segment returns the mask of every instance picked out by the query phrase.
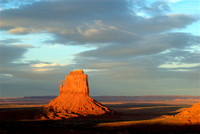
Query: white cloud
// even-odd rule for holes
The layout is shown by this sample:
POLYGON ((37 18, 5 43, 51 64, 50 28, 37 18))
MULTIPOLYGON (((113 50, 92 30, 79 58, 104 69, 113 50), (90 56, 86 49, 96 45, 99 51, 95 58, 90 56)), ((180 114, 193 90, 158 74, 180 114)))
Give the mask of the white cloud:
POLYGON ((37 69, 33 69, 33 71, 40 72, 42 72, 54 70, 53 68, 35 68, 37 69))
POLYGON ((199 55, 200 49, 200 45, 198 44, 199 45, 195 45, 189 46, 189 47, 184 50, 187 51, 188 51, 192 53, 198 53, 199 55))
POLYGON ((174 70, 169 70, 172 71, 185 72, 191 71, 193 70, 187 69, 172 69, 174 70))
POLYGON ((165 64, 159 66, 159 68, 188 68, 200 66, 200 63, 193 63, 189 64, 183 63, 174 62, 165 64))
POLYGON ((30 66, 34 69, 31 70, 38 72, 50 71, 54 70, 58 67, 62 67, 68 65, 66 64, 49 63, 44 63, 40 62, 42 63, 31 64, 30 66))
POLYGON ((13 78, 13 75, 11 74, 0 74, 0 80, 7 80, 13 78))
POLYGON ((49 67, 62 66, 66 66, 68 64, 64 64, 50 63, 38 63, 36 64, 32 64, 31 67, 41 68, 45 67, 49 67))

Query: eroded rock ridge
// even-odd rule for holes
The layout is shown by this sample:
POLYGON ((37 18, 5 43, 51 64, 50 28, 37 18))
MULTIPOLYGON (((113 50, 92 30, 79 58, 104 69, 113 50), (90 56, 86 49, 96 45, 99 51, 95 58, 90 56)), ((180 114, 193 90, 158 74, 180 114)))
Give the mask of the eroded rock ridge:
POLYGON ((186 122, 188 124, 200 124, 200 102, 199 102, 195 104, 191 107, 185 110, 184 110, 178 114, 174 116, 176 117, 174 118, 176 118, 181 121, 186 122))
POLYGON ((200 124, 200 102, 197 103, 192 106, 193 107, 188 108, 177 114, 172 116, 164 116, 167 120, 165 121, 175 124, 187 124, 191 125, 200 124))

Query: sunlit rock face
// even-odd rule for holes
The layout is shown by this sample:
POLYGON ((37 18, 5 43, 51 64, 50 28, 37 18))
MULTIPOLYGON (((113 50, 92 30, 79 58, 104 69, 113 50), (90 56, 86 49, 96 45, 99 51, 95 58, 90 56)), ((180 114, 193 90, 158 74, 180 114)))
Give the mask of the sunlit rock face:
POLYGON ((112 111, 98 102, 93 99, 89 96, 88 78, 88 74, 84 74, 83 70, 75 70, 66 76, 64 86, 63 86, 62 81, 61 79, 60 88, 60 93, 58 97, 53 100, 47 105, 45 107, 48 111, 46 115, 41 118, 45 119, 59 119, 75 117, 81 116, 94 115, 100 115, 112 112, 112 111))
POLYGON ((193 125, 198 124, 199 126, 200 122, 200 102, 197 103, 192 106, 193 107, 188 108, 177 114, 172 116, 163 116, 165 117, 167 122, 174 124, 187 124, 191 125, 191 124, 193 125))
POLYGON ((62 80, 61 79, 60 88, 60 95, 64 95, 68 94, 67 95, 71 94, 76 95, 74 94, 81 95, 85 95, 89 96, 88 79, 88 75, 86 74, 84 74, 83 70, 74 70, 74 71, 67 75, 65 79, 65 83, 63 88, 62 84, 62 80))
POLYGON ((184 110, 180 113, 175 116, 175 118, 179 120, 180 121, 185 122, 191 124, 200 124, 200 102, 199 102, 195 104, 191 107, 185 110, 184 110))

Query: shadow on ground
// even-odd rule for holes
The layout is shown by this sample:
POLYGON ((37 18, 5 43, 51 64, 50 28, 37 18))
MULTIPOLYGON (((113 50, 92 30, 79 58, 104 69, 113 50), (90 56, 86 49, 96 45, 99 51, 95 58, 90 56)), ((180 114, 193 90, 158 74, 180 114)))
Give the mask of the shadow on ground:
POLYGON ((123 126, 114 127, 108 126, 100 126, 97 124, 104 123, 117 122, 121 123, 121 121, 133 121, 148 120, 152 119, 157 118, 163 115, 171 115, 176 114, 178 109, 188 107, 190 106, 176 105, 178 106, 173 105, 159 104, 147 104, 143 103, 139 104, 128 103, 126 104, 119 104, 105 105, 117 112, 111 115, 90 116, 84 117, 74 118, 62 120, 36 120, 44 111, 41 107, 27 108, 12 108, 0 109, 0 133, 6 133, 4 134, 10 133, 37 134, 35 133, 52 134, 66 133, 68 134, 73 133, 71 134, 86 133, 105 133, 114 134, 118 133, 119 134, 124 133, 122 134, 143 133, 154 133, 152 134, 158 133, 165 134, 169 133, 174 134, 181 133, 187 133, 196 134, 200 133, 200 125, 173 125, 157 123, 131 124, 123 126))
MULTIPOLYGON (((32 134, 41 134, 39 133, 46 134, 54 134, 65 133, 70 134, 70 133, 74 134, 83 133, 89 133, 93 134, 97 133, 112 134, 120 134, 145 133, 149 133, 156 134, 154 133, 165 134, 169 134, 167 133, 174 134, 183 134, 185 133, 196 134, 200 133, 200 125, 172 125, 152 124, 128 125, 127 126, 119 127, 96 127, 97 124, 104 122, 109 122, 109 120, 92 120, 87 119, 83 120, 55 120, 35 121, 17 121, 0 123, 1 129, 0 128, 0 133, 5 133, 32 134)), ((110 122, 112 122, 111 119, 110 122)))
POLYGON ((190 105, 172 105, 162 104, 144 103, 126 103, 122 104, 114 104, 106 105, 110 108, 114 110, 118 113, 118 118, 125 121, 128 120, 136 120, 134 121, 141 120, 147 120, 161 117, 163 115, 174 115, 180 112, 179 110, 181 109, 190 107, 190 105))

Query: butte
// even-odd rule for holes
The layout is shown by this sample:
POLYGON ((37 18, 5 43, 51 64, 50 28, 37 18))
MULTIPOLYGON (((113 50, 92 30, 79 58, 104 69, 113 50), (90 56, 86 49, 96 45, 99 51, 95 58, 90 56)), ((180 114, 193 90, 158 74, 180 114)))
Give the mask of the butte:
POLYGON ((61 79, 60 88, 60 92, 59 96, 54 99, 55 100, 50 101, 50 103, 44 107, 46 110, 46 114, 40 118, 44 119, 65 119, 75 117, 85 116, 94 115, 101 115, 106 114, 114 112, 113 111, 104 106, 100 103, 96 101, 89 96, 88 76, 89 75, 85 74, 84 74, 83 70, 74 70, 67 75, 65 79, 64 86, 63 86, 62 81, 61 79))

